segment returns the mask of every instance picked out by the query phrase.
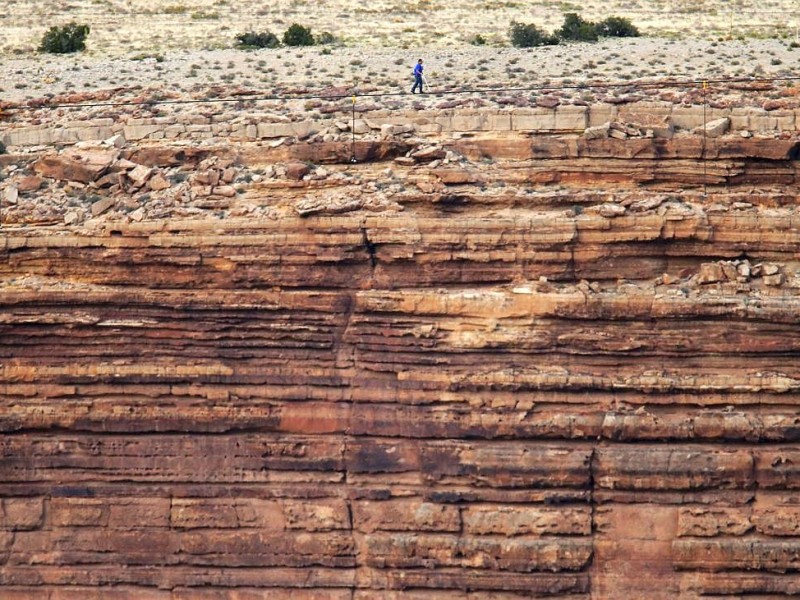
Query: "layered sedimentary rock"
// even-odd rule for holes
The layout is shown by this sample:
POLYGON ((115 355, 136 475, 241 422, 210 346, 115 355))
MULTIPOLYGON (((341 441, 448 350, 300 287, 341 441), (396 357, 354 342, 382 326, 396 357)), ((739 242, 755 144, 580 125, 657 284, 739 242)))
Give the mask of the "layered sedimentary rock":
POLYGON ((112 189, 91 219, 69 226, 23 226, 22 199, 7 209, 0 245, 0 429, 0 583, 4 598, 196 598, 689 598, 793 595, 800 591, 798 360, 797 140, 683 135, 673 139, 558 137, 503 132, 444 139, 393 138, 354 145, 319 141, 278 146, 134 147, 113 151, 99 171, 57 169, 77 160, 64 153, 30 156, 28 166, 48 183, 21 193, 44 202, 57 183, 85 174, 90 190, 112 189), (159 219, 151 205, 160 192, 147 182, 159 174, 181 194, 159 219), (235 187, 241 175, 274 167, 275 175, 235 187), (112 171, 118 175, 109 188, 95 184, 112 171), (233 197, 213 191, 224 184, 235 190, 233 197))

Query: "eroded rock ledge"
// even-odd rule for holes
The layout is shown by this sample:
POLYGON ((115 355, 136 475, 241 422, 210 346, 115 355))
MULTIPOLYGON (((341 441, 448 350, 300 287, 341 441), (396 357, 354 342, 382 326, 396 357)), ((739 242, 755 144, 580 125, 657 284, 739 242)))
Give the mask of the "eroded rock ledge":
POLYGON ((463 135, 423 134, 400 127, 351 145, 341 140, 288 140, 280 144, 136 145, 117 140, 5 156, 0 261, 0 580, 4 598, 288 598, 662 598, 797 594, 800 364, 796 133, 748 137, 684 131, 670 137, 574 133, 491 132, 463 135))

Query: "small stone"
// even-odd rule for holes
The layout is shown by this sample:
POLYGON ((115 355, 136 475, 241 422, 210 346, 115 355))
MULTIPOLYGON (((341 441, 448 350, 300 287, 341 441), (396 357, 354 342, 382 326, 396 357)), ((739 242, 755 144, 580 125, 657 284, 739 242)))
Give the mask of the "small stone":
POLYGON ((702 263, 697 278, 697 283, 702 284, 706 284, 720 282, 726 280, 724 272, 720 264, 716 263, 702 263))
POLYGON ((235 167, 228 167, 223 170, 221 177, 220 176, 221 180, 226 183, 231 183, 235 180, 237 173, 235 167))
POLYGON ((126 140, 124 136, 120 134, 118 134, 104 140, 104 144, 111 147, 120 148, 124 147, 126 143, 126 140))
POLYGON ((767 275, 763 277, 763 281, 765 285, 775 287, 782 285, 784 280, 783 274, 778 273, 771 275, 767 275))
POLYGON ((307 164, 297 161, 287 163, 286 168, 286 177, 290 179, 298 181, 302 180, 304 176, 310 172, 310 168, 307 164))
POLYGON ((135 210, 128 215, 133 221, 137 222, 141 222, 145 216, 144 207, 140 207, 135 210))
POLYGON ((616 217, 624 214, 626 211, 625 207, 614 203, 605 203, 595 207, 591 207, 586 212, 595 212, 601 216, 608 218, 616 217), (596 209, 593 211, 590 209, 596 209))
POLYGON ((19 192, 17 186, 11 185, 6 188, 4 195, 5 202, 11 205, 15 205, 18 200, 19 192))
POLYGON ((737 279, 739 275, 738 270, 734 264, 730 262, 724 262, 720 264, 726 279, 732 281, 737 279))
POLYGON ((418 161, 432 161, 438 159, 443 159, 447 153, 442 148, 435 146, 430 147, 421 149, 416 151, 411 154, 411 157, 418 161))
POLYGON ((763 266, 763 272, 765 276, 775 275, 775 274, 779 273, 779 268, 776 264, 768 263, 763 266))
POLYGON ((704 127, 702 126, 698 127, 693 130, 695 134, 703 134, 707 137, 713 138, 721 136, 728 131, 730 124, 730 119, 726 117, 707 122, 704 127))
POLYGON ((236 191, 234 187, 225 185, 227 186, 218 186, 214 187, 212 192, 214 195, 226 197, 233 197, 236 195, 236 191))
POLYGON ((746 279, 750 277, 751 273, 750 264, 746 261, 737 265, 737 273, 742 277, 746 279))
POLYGON ((740 136, 743 138, 751 138, 753 134, 749 131, 748 130, 744 130, 740 132, 740 136))
POLYGON ((601 139, 609 137, 610 129, 610 123, 607 123, 600 125, 586 128, 584 132, 584 138, 589 139, 601 139))
POLYGON ((20 193, 24 193, 34 191, 40 189, 43 183, 43 178, 35 175, 29 175, 20 179, 16 182, 17 188, 20 193))
POLYGON ((93 217, 99 216, 110 209, 115 204, 115 200, 111 198, 104 198, 93 203, 91 207, 91 212, 93 217))
POLYGON ((196 172, 193 178, 193 184, 205 186, 215 186, 219 181, 219 172, 215 169, 209 169, 196 172))
POLYGON ((357 135, 369 133, 371 129, 369 125, 365 120, 361 119, 356 119, 353 124, 353 132, 357 135))
POLYGON ((407 166, 412 166, 416 164, 416 162, 413 158, 407 157, 398 157, 394 159, 394 162, 400 165, 407 166))
POLYGON ((127 173, 127 177, 131 180, 135 187, 141 187, 145 185, 153 173, 153 169, 142 165, 136 165, 136 167, 127 173))
POLYGON ((561 103, 558 97, 552 96, 545 96, 536 99, 536 105, 541 107, 548 108, 553 108, 557 107, 561 103))
POLYGON ((170 183, 161 173, 157 173, 148 181, 148 185, 151 190, 156 191, 167 189, 170 187, 170 183))
POLYGON ((386 139, 392 136, 394 132, 394 125, 390 124, 383 124, 380 129, 380 133, 382 138, 386 139))
POLYGON ((332 196, 328 197, 309 197, 296 201, 294 208, 299 215, 304 217, 309 215, 321 213, 324 214, 337 214, 357 210, 363 206, 363 199, 359 197, 341 196, 332 196))
POLYGON ((64 217, 64 221, 65 225, 72 225, 78 222, 79 218, 79 214, 75 211, 71 211, 66 213, 64 217))
POLYGON ((436 190, 436 186, 432 182, 426 181, 419 181, 416 185, 423 193, 428 194, 434 193, 436 190))

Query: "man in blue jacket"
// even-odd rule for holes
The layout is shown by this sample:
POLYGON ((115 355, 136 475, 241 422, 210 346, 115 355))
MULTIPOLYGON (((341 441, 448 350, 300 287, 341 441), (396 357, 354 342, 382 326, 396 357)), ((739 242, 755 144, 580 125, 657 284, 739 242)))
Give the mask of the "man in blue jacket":
POLYGON ((416 93, 415 91, 419 86, 420 93, 424 93, 423 86, 423 60, 420 58, 413 71, 415 81, 411 91, 412 94, 416 93))

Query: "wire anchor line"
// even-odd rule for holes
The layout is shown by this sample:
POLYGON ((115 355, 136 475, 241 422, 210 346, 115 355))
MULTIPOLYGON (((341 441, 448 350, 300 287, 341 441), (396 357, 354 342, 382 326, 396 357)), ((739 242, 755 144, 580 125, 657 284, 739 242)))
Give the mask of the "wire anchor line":
POLYGON ((354 164, 357 162, 355 151, 355 113, 356 105, 357 91, 354 87, 352 98, 352 106, 351 129, 351 153, 350 162, 354 164))
POLYGON ((707 139, 707 99, 708 81, 704 80, 702 84, 703 110, 703 126, 702 149, 701 158, 703 165, 703 193, 704 197, 707 196, 707 181, 708 183, 707 174, 707 147, 706 143, 707 139))

